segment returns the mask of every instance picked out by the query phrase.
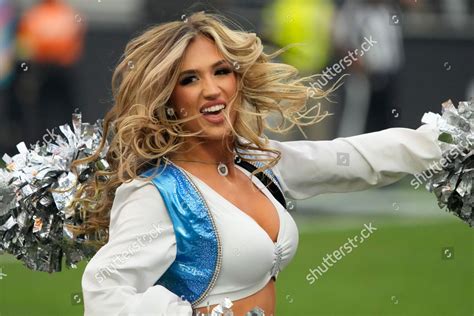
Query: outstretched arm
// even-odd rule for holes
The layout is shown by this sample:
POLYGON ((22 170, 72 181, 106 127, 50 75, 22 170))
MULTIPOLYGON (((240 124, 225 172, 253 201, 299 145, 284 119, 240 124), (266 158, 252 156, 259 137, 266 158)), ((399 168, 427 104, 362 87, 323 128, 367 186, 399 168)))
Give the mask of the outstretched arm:
POLYGON ((415 174, 430 168, 431 164, 441 159, 441 150, 437 143, 438 131, 430 125, 422 125, 417 130, 406 128, 391 128, 380 131, 327 141, 297 141, 281 142, 271 139, 268 147, 280 150, 282 154, 279 163, 272 169, 279 180, 287 196, 294 199, 304 199, 324 193, 329 193, 359 191, 370 188, 383 186, 396 182, 408 174, 415 174))
POLYGON ((137 180, 122 184, 117 190, 111 213, 109 242, 100 249, 88 264, 83 275, 82 284, 86 315, 192 315, 192 305, 162 286, 154 284, 173 262, 176 256, 176 242, 172 223, 160 194, 152 183, 137 180))

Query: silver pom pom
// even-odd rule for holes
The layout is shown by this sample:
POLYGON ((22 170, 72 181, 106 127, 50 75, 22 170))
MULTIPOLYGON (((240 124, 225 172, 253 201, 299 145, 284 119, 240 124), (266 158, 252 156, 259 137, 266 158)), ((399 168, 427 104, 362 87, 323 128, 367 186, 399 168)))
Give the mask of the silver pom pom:
POLYGON ((39 271, 54 272, 61 271, 61 263, 64 255, 68 267, 75 268, 78 261, 91 258, 95 253, 95 249, 84 244, 88 236, 73 236, 67 225, 80 225, 83 220, 76 210, 72 209, 70 204, 80 184, 89 178, 95 171, 99 161, 104 169, 108 166, 104 156, 108 149, 107 143, 96 164, 82 165, 78 167, 79 178, 71 171, 71 163, 76 159, 90 156, 97 150, 102 138, 102 121, 98 120, 94 125, 83 123, 81 114, 76 112, 72 118, 73 130, 68 124, 60 126, 58 134, 48 132, 50 139, 45 140, 42 144, 36 143, 28 149, 24 143, 17 144, 19 153, 12 157, 5 154, 2 159, 4 163, 0 171, 0 249, 23 261, 28 268, 39 271))
POLYGON ((422 122, 436 126, 441 133, 438 138, 445 162, 441 164, 442 168, 427 182, 426 189, 431 192, 434 192, 438 200, 438 205, 442 208, 446 207, 448 211, 453 213, 467 223, 472 227, 474 224, 474 200, 473 191, 474 169, 474 101, 460 102, 457 109, 450 100, 442 104, 442 116, 430 112, 425 114, 422 119, 422 122))

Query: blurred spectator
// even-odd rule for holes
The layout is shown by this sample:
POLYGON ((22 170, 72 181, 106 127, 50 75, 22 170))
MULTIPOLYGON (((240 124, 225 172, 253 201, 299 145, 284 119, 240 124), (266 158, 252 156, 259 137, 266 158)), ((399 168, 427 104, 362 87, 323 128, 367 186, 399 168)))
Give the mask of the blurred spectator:
POLYGON ((282 55, 283 62, 293 65, 306 75, 318 73, 327 65, 331 54, 331 33, 332 21, 334 14, 334 5, 332 1, 328 0, 277 0, 266 7, 263 13, 264 25, 264 36, 275 44, 281 47, 292 44, 296 44, 296 46, 291 48, 282 55))
POLYGON ((447 14, 444 17, 449 24, 459 30, 464 28, 464 27, 469 21, 470 16, 469 13, 469 7, 468 0, 445 0, 440 3, 442 7, 447 14))
POLYGON ((11 94, 11 85, 14 75, 15 48, 16 16, 15 8, 9 0, 0 0, 0 154, 12 150, 11 141, 14 123, 19 121, 21 115, 17 107, 15 107, 8 101, 11 94))
POLYGON ((26 11, 19 22, 18 39, 18 55, 19 59, 18 66, 21 74, 16 81, 14 101, 21 107, 24 114, 24 123, 29 127, 30 135, 26 135, 26 140, 31 141, 40 140, 46 129, 69 122, 72 111, 76 107, 74 93, 75 87, 73 66, 81 56, 84 38, 84 23, 80 15, 75 12, 70 6, 60 0, 43 0, 26 11), (39 121, 40 117, 47 118, 39 121))
POLYGON ((14 8, 9 0, 0 0, 0 89, 5 88, 8 84, 13 74, 14 48, 15 22, 15 15, 14 8))
POLYGON ((82 51, 83 41, 82 42, 83 30, 81 18, 74 10, 61 0, 43 0, 37 5, 28 10, 21 19, 20 23, 18 36, 20 51, 24 59, 28 59, 38 63, 59 65, 65 67, 70 66, 78 60, 82 51))
MULTIPOLYGON (((335 8, 333 1, 329 0, 275 0, 264 8, 262 14, 263 21, 262 34, 263 38, 279 48, 291 45, 280 57, 281 61, 297 68, 302 76, 321 74, 322 70, 329 64, 332 54, 331 31, 335 8)), ((291 134, 281 135, 268 134, 269 136, 284 140, 300 139, 302 135, 306 139, 325 139, 330 137, 332 120, 324 119, 323 121, 303 129, 300 126, 299 131, 292 130, 291 134)), ((268 118, 272 126, 280 125, 281 118, 275 115, 268 118)), ((327 108, 326 102, 322 99, 321 106, 321 115, 327 110, 334 113, 333 109, 327 108)), ((317 113, 312 111, 311 116, 317 113)))
POLYGON ((344 109, 340 124, 339 135, 345 136, 381 130, 390 127, 390 121, 400 115, 397 105, 396 93, 398 76, 404 61, 400 11, 391 1, 373 0, 351 0, 344 3, 336 19, 336 27, 334 37, 335 43, 341 55, 346 54, 350 51, 359 50, 359 54, 350 70, 353 74, 346 82, 345 86, 346 92, 346 99, 344 103, 344 109), (373 46, 370 50, 360 53, 363 49, 362 43, 368 39, 372 39, 373 46))

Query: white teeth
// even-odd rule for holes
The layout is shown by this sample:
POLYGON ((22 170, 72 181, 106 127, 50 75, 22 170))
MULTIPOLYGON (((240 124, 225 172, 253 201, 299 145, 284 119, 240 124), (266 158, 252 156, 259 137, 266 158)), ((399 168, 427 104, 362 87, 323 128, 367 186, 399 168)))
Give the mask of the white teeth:
POLYGON ((211 112, 216 112, 221 110, 225 108, 225 105, 221 104, 217 104, 219 105, 216 105, 203 109, 202 112, 210 113, 211 112))

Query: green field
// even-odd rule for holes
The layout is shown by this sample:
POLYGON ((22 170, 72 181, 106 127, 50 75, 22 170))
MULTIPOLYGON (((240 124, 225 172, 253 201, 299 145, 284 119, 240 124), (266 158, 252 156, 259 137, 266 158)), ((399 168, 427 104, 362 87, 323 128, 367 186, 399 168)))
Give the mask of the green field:
MULTIPOLYGON (((277 315, 458 315, 473 316, 474 278, 474 241, 473 228, 451 216, 439 219, 382 217, 350 217, 326 217, 296 218, 300 229, 300 242, 296 257, 280 275, 276 284, 278 293, 277 315), (331 253, 347 241, 348 237, 358 234, 365 224, 371 222, 377 229, 369 238, 335 264, 311 286, 306 279, 308 269, 320 265, 326 253, 331 253), (442 256, 444 247, 452 247, 451 259, 442 256)), ((0 265, 5 276, 0 281, 0 316, 41 315, 83 315, 83 307, 80 300, 81 284, 81 274, 85 264, 80 264, 76 270, 66 270, 52 275, 30 271, 9 256, 3 255, 0 259, 0 265)))
POLYGON ((378 218, 354 219, 352 229, 349 220, 342 230, 330 229, 338 226, 332 220, 304 223, 308 228, 301 233, 299 248, 295 259, 281 274, 277 283, 278 297, 277 315, 467 315, 474 316, 474 258, 474 237, 472 228, 456 219, 429 222, 425 219, 402 219, 378 218), (325 255, 337 249, 350 237, 359 233, 365 224, 371 222, 377 229, 370 237, 339 261, 310 286, 306 278, 309 269, 320 264, 325 255), (451 259, 447 259, 442 253, 445 247, 453 247, 451 259))

